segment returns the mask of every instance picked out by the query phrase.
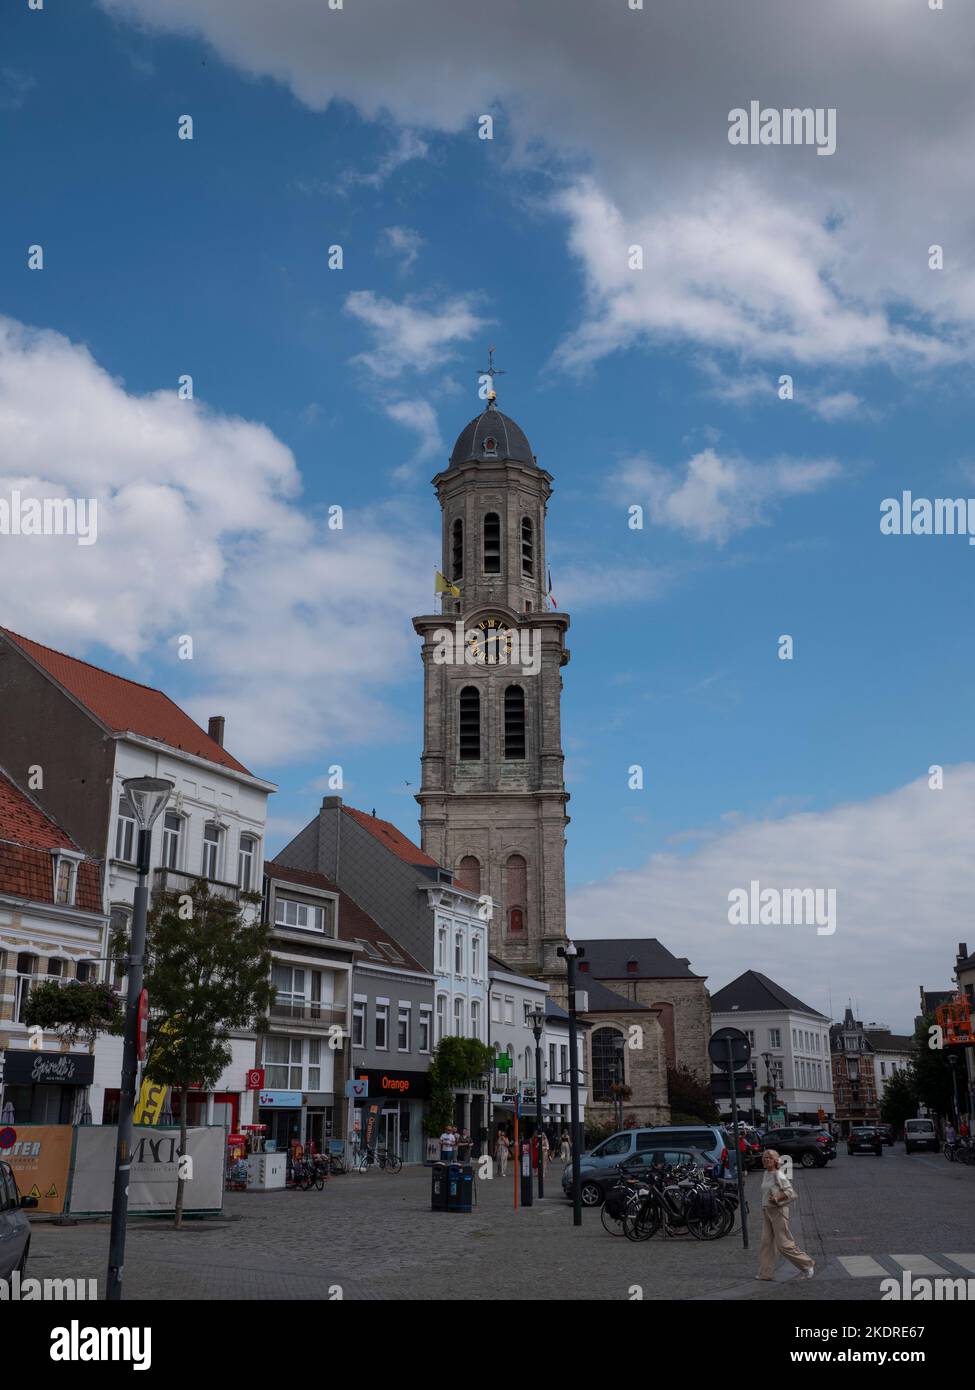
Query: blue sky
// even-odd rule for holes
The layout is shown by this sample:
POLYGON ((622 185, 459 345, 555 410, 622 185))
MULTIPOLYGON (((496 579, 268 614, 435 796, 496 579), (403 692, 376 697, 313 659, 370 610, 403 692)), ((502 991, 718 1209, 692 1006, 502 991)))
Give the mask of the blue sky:
POLYGON ((572 802, 567 873, 576 924, 655 934, 719 985, 752 964, 819 1006, 856 997, 862 1014, 908 1027, 918 984, 943 987, 969 912, 972 745, 971 549, 962 538, 880 536, 880 501, 905 489, 929 497, 975 493, 971 440, 972 232, 952 174, 973 113, 954 55, 971 50, 972 23, 902 5, 866 6, 873 24, 844 35, 844 6, 826 5, 848 64, 825 51, 802 64, 804 18, 773 35, 759 0, 740 7, 741 28, 760 27, 765 44, 732 58, 696 0, 683 10, 683 39, 701 43, 684 81, 648 96, 633 49, 662 80, 685 52, 675 20, 563 3, 538 26, 505 0, 494 13, 511 65, 473 49, 478 7, 416 4, 408 35, 386 3, 329 17, 305 0, 283 2, 269 34, 251 0, 49 2, 42 13, 6 7, 0 73, 6 204, 0 237, 0 414, 9 443, 5 489, 27 477, 102 499, 103 539, 90 553, 4 551, 5 625, 165 689, 199 717, 226 712, 228 747, 281 788, 273 803, 272 851, 315 812, 329 764, 343 764, 347 799, 416 833, 421 679, 410 615, 429 610, 440 533, 431 479, 471 415, 488 343, 497 343, 500 406, 521 424, 555 483, 547 536, 556 597, 571 613, 563 737, 572 802), (807 935, 742 943, 723 919, 727 890, 764 873, 772 881, 840 885, 840 928, 829 941, 807 935), (729 108, 780 101, 837 106, 838 154, 728 147, 729 108), (859 43, 878 55, 874 111, 853 80, 859 43), (587 26, 601 21, 616 77, 601 74, 587 26), (951 769, 944 793, 910 790, 935 762, 951 769), (647 269, 620 270, 632 242, 646 243, 647 269), (928 244, 947 243, 947 271, 927 270, 928 244), (176 660, 174 637, 195 634, 195 661, 176 660), (173 400, 180 374, 193 374, 195 403, 173 400), (477 140, 477 113, 494 113, 495 140, 477 140), (44 271, 26 270, 26 247, 44 245, 44 271), (324 525, 332 504, 347 512, 341 537, 324 525), (794 375, 796 399, 777 399, 779 374, 794 375), (630 504, 648 509, 643 531, 627 528, 630 504), (632 763, 645 767, 645 790, 627 790, 632 763), (776 658, 782 633, 794 636, 795 660, 776 658), (194 117, 193 141, 176 139, 182 113, 194 117), (344 269, 328 270, 328 246, 343 245, 344 269))

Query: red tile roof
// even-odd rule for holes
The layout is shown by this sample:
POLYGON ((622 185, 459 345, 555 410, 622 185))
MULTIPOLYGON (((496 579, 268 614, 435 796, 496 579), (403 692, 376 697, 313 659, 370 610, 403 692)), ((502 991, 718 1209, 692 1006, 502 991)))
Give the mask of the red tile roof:
MULTIPOLYGON (((366 941, 378 948, 380 942, 386 942, 403 957, 402 962, 384 961, 386 965, 402 965, 408 969, 427 973, 410 953, 377 924, 370 916, 328 877, 316 871, 288 868, 272 860, 265 862, 265 872, 268 877, 326 890, 339 895, 338 938, 347 942, 366 941)), ((381 964, 366 954, 361 959, 362 964, 381 964)))
POLYGON ((52 678, 109 728, 117 732, 132 732, 240 772, 248 773, 247 769, 214 740, 163 692, 116 675, 78 659, 51 649, 1 627, 0 632, 23 651, 52 678))
POLYGON ((403 861, 414 865, 437 868, 441 867, 438 862, 426 854, 391 823, 350 807, 342 805, 341 809, 395 854, 403 861))
MULTIPOLYGON (((73 840, 50 819, 31 798, 17 787, 4 773, 0 772, 0 893, 37 902, 54 903, 53 868, 51 850, 57 848, 78 849, 73 840)), ((101 913, 100 869, 94 861, 85 859, 79 866, 75 905, 81 910, 101 913)))

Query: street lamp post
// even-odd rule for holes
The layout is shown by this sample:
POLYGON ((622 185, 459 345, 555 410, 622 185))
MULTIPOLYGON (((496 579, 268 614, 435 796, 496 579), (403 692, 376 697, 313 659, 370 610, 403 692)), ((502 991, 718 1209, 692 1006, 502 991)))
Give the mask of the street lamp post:
POLYGON ((761 1054, 766 1070, 765 1109, 765 1126, 767 1132, 771 1127, 771 1071, 772 1053, 767 1051, 761 1054))
POLYGON ((114 1182, 106 1295, 108 1302, 121 1300, 125 1248, 138 1042, 138 1005, 142 990, 149 890, 151 827, 165 806, 175 784, 166 778, 126 778, 123 783, 125 799, 139 827, 138 857, 138 883, 134 894, 132 928, 127 972, 128 978, 114 1182))
POLYGON ((542 1064, 541 1041, 545 1017, 543 1008, 535 1008, 529 1012, 528 1018, 535 1040, 536 1108, 537 1152, 538 1156, 537 1181, 537 1194, 539 1199, 544 1199, 544 1157, 541 1139, 543 1118, 542 1101, 542 1064))
POLYGON ((958 1065, 959 1059, 957 1054, 949 1052, 945 1054, 949 1066, 952 1079, 952 1084, 955 1119, 955 1124, 956 1130, 960 1128, 960 1115, 957 1080, 958 1074, 958 1065))
POLYGON ((570 1118, 572 1157, 573 1223, 577 1227, 582 1225, 581 1202, 581 1163, 582 1131, 579 1108, 578 1043, 576 1008, 576 964, 581 951, 569 940, 565 946, 557 949, 558 956, 566 959, 567 971, 569 1030, 570 1097, 570 1118))

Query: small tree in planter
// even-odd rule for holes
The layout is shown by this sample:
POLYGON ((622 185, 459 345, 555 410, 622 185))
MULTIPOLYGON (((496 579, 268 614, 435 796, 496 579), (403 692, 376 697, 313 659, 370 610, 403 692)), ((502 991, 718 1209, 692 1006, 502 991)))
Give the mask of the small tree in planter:
POLYGON ((121 1036, 124 1030, 125 1012, 122 1001, 108 984, 73 981, 64 982, 49 981, 33 988, 28 997, 24 1019, 27 1026, 39 1026, 46 1031, 52 1032, 69 1047, 82 1038, 91 1048, 99 1031, 121 1036))
MULTIPOLYGON (((271 980, 270 929, 259 920, 245 921, 240 904, 261 902, 257 894, 240 894, 240 903, 210 892, 205 880, 196 881, 188 893, 167 892, 156 895, 148 920, 144 980, 150 1003, 150 1020, 144 1077, 180 1091, 180 1154, 187 1153, 187 1098, 190 1087, 212 1089, 232 1055, 228 1040, 234 1031, 253 1028, 262 1031, 275 993, 271 980)), ((181 1228, 185 1182, 181 1167, 176 1196, 175 1229, 181 1228)))
POLYGON ((430 1103, 424 1122, 424 1131, 430 1137, 438 1137, 453 1120, 454 1106, 454 1090, 485 1074, 494 1066, 494 1051, 476 1038, 444 1037, 436 1047, 429 1069, 430 1103))

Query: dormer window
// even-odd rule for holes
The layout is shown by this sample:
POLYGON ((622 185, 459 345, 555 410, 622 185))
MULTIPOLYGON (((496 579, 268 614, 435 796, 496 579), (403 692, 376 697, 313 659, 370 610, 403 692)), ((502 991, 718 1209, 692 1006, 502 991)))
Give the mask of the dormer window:
POLYGON ((634 974, 638 973, 638 963, 636 959, 630 958, 627 962, 627 973, 634 974))
POLYGON ((78 867, 84 857, 81 853, 61 849, 52 851, 53 865, 53 901, 57 904, 71 907, 75 906, 76 896, 78 867))
POLYGON ((484 440, 482 453, 483 452, 484 456, 493 457, 497 457, 497 441, 493 436, 489 436, 484 440))

